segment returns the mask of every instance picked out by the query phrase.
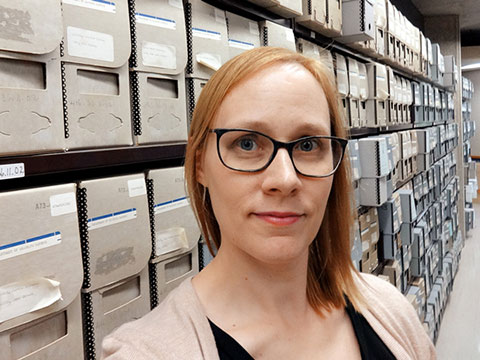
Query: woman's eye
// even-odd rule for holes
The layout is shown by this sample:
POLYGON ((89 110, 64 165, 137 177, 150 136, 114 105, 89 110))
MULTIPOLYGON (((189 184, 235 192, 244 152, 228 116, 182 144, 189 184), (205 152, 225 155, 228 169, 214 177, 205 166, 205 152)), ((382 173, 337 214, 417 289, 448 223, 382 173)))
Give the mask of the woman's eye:
POLYGON ((244 150, 249 151, 254 150, 257 148, 257 144, 256 143, 253 139, 249 138, 245 138, 238 140, 238 144, 241 149, 244 150))
POLYGON ((318 148, 318 144, 315 140, 311 139, 307 140, 305 140, 299 143, 299 149, 302 151, 309 152, 314 150, 318 148))

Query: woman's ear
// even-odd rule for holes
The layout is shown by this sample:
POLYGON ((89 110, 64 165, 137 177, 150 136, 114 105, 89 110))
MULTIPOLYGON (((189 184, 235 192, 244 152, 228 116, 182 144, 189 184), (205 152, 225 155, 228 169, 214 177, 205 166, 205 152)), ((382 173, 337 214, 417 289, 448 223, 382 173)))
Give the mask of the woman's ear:
POLYGON ((204 160, 203 151, 199 150, 197 150, 195 156, 196 174, 196 178, 197 182, 204 186, 205 188, 208 187, 207 184, 204 169, 204 160))

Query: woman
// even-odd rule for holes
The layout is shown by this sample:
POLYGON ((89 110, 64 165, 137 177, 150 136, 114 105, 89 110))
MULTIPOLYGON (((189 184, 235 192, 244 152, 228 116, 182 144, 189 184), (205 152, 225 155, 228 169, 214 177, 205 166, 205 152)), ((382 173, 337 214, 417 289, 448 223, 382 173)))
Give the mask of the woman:
POLYGON ((394 287, 372 275, 358 274, 350 260, 350 231, 352 219, 349 161, 342 161, 346 143, 334 81, 329 71, 322 63, 284 49, 266 47, 246 52, 225 64, 210 80, 202 91, 195 110, 191 126, 185 168, 188 187, 193 207, 211 251, 216 253, 214 260, 199 274, 183 283, 158 307, 142 319, 123 326, 104 341, 104 358, 112 359, 434 359, 435 351, 411 305, 394 287))

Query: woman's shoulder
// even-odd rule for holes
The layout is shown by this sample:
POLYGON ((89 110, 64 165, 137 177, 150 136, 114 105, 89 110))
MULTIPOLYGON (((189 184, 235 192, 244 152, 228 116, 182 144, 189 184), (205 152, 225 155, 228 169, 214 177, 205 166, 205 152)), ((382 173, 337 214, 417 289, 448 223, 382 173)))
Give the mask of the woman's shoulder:
POLYGON ((398 358, 427 359, 435 359, 435 350, 430 340, 413 307, 402 293, 398 289, 388 282, 374 275, 361 273, 358 278, 357 284, 359 289, 366 301, 366 308, 361 312, 380 337, 398 358))
POLYGON ((184 281, 175 289, 154 309, 140 319, 124 324, 104 339, 102 346, 102 359, 116 360, 125 359, 153 359, 173 359, 200 358, 202 353, 216 352, 215 342, 208 323, 189 278, 184 281))

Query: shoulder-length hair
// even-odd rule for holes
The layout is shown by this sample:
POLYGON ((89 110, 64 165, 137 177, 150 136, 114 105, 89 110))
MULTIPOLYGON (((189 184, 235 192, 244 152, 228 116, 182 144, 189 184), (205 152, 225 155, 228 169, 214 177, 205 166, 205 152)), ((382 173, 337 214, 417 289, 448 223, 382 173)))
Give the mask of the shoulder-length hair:
MULTIPOLYGON (((219 226, 215 217, 207 189, 197 181, 197 155, 205 150, 206 140, 218 109, 226 95, 238 84, 262 69, 280 63, 298 63, 310 72, 316 79, 324 91, 328 105, 332 135, 345 138, 347 134, 343 118, 339 109, 339 99, 332 71, 322 62, 282 48, 272 47, 263 47, 247 51, 228 61, 212 76, 203 89, 196 104, 190 128, 185 161, 185 174, 188 193, 204 237, 210 251, 214 255, 221 243, 219 226)), ((309 247, 307 286, 307 298, 312 307, 319 313, 346 306, 345 294, 356 309, 363 308, 364 301, 356 285, 355 277, 359 274, 351 261, 351 230, 353 222, 352 201, 352 190, 349 158, 346 156, 335 174, 324 217, 316 237, 309 247)))

